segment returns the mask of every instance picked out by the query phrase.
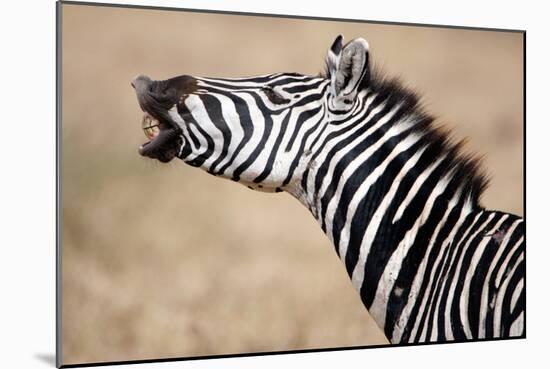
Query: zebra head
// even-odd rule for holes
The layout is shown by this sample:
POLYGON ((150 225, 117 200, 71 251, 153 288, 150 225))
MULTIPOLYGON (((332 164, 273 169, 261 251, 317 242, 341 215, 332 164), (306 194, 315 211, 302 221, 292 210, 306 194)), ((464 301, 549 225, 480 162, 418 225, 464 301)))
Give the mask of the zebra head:
POLYGON ((309 164, 324 132, 330 131, 330 124, 349 119, 360 110, 361 91, 369 77, 368 43, 363 39, 356 39, 343 46, 343 36, 338 36, 328 51, 326 59, 326 74, 319 76, 310 76, 293 73, 282 73, 245 78, 206 78, 185 75, 157 82, 145 76, 138 76, 132 83, 137 95, 139 104, 144 113, 143 128, 149 140, 138 149, 141 155, 167 162, 176 157, 193 166, 200 167, 214 175, 225 177, 244 184, 251 188, 269 192, 278 192, 298 182, 309 164))

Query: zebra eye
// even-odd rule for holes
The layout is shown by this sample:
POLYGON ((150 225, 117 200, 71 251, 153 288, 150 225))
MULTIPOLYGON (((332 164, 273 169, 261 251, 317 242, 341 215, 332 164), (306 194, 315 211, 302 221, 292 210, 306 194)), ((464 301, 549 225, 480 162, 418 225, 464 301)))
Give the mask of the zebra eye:
POLYGON ((284 98, 275 91, 274 90, 271 86, 265 86, 261 88, 261 89, 268 99, 274 104, 285 104, 290 102, 290 100, 284 98))

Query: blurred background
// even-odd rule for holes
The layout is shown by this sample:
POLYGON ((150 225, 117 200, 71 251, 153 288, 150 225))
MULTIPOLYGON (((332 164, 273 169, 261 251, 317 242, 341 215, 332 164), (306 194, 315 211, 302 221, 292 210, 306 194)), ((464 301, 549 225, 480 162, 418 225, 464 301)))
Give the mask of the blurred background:
POLYGON ((137 147, 146 140, 140 127, 142 114, 129 81, 139 73, 159 80, 182 74, 202 76, 234 77, 279 72, 296 72, 315 75, 323 69, 325 52, 337 35, 367 38, 375 65, 400 78, 422 95, 425 106, 460 138, 468 138, 467 151, 485 155, 484 167, 493 181, 481 200, 486 207, 523 215, 523 37, 517 33, 305 20, 84 6, 63 4, 62 74, 62 273, 63 291, 62 312, 63 364, 380 344, 388 343, 365 310, 332 246, 307 210, 287 194, 259 194, 237 184, 207 175, 176 160, 166 165, 138 156, 137 147))

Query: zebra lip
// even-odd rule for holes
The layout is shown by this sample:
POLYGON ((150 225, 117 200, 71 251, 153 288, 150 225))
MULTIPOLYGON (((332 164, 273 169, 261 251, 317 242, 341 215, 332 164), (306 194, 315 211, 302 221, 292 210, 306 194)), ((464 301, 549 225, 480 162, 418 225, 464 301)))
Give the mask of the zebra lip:
POLYGON ((147 154, 160 150, 168 141, 169 141, 173 138, 175 131, 173 128, 169 128, 164 124, 156 122, 156 124, 148 125, 143 128, 145 135, 150 140, 142 144, 139 148, 139 154, 146 156, 151 156, 147 154))
POLYGON ((181 140, 178 129, 164 122, 161 122, 145 111, 142 122, 142 128, 145 135, 149 140, 141 145, 138 150, 139 154, 142 156, 158 160, 165 163, 170 161, 177 155, 179 147, 181 146, 181 140))
POLYGON ((142 156, 160 160, 162 162, 168 162, 176 156, 179 145, 179 136, 177 131, 171 128, 167 128, 161 130, 153 139, 141 145, 138 150, 139 154, 142 156))
POLYGON ((141 123, 143 131, 148 140, 148 141, 139 146, 138 151, 141 156, 159 160, 164 163, 171 161, 175 157, 176 157, 182 144, 182 140, 179 127, 175 127, 172 122, 161 118, 160 119, 148 112, 144 110, 144 114, 141 123))

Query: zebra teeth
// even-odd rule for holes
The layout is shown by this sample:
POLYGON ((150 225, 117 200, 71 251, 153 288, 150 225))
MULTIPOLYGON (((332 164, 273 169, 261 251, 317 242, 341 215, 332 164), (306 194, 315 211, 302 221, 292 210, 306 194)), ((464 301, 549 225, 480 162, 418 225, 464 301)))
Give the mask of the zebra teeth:
POLYGON ((142 120, 142 128, 146 137, 150 140, 152 140, 156 137, 157 137, 160 132, 161 127, 161 123, 156 119, 149 114, 145 113, 142 120))

